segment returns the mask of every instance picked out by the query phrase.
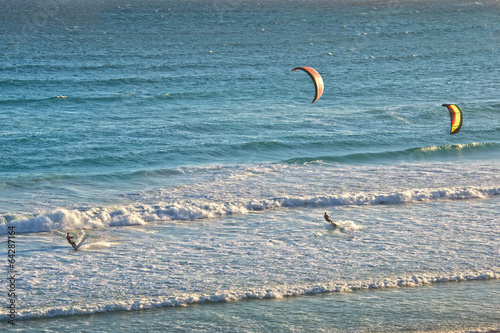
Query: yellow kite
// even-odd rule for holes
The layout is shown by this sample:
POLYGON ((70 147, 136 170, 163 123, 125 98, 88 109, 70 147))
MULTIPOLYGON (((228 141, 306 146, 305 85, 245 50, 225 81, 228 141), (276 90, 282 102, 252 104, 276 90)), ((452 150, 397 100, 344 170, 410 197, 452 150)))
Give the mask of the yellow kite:
POLYGON ((451 129, 450 134, 455 134, 459 132, 462 126, 463 121, 462 112, 461 110, 457 105, 453 104, 442 104, 442 106, 447 107, 450 114, 451 122, 451 129))

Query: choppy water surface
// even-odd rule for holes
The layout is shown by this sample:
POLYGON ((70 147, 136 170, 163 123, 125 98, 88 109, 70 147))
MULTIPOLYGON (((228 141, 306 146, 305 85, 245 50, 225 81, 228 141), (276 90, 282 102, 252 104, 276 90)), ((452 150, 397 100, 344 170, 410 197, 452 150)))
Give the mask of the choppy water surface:
POLYGON ((484 331, 498 329, 499 234, 498 229, 500 128, 498 4, 494 1, 431 3, 369 3, 360 1, 263 4, 217 1, 203 3, 146 1, 133 3, 57 1, 47 4, 25 1, 15 4, 0 2, 0 231, 6 238, 9 226, 16 229, 17 301, 16 326, 8 325, 5 312, 1 323, 10 329, 40 331, 98 327, 100 331, 174 330, 283 331, 484 331), (290 72, 295 66, 312 66, 322 75, 326 89, 320 100, 311 105, 315 87, 304 72, 290 72), (442 103, 457 103, 464 113, 464 124, 459 134, 449 135, 450 118, 442 103), (74 252, 64 238, 67 231, 77 235, 78 251, 74 252), (334 230, 322 218, 326 210, 340 227, 334 230))

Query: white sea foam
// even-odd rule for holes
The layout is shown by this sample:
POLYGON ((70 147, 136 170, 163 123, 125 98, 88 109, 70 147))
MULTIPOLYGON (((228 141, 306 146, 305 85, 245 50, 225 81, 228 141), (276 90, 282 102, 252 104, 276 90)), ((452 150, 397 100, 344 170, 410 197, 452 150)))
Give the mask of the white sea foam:
POLYGON ((335 221, 335 222, 340 230, 343 231, 357 231, 361 229, 362 229, 362 227, 358 225, 353 221, 349 220, 345 220, 341 221, 335 221))
POLYGON ((421 189, 393 191, 389 193, 367 192, 352 193, 348 192, 339 194, 315 196, 286 196, 261 199, 251 198, 247 200, 233 197, 224 199, 197 198, 183 199, 170 203, 160 203, 152 205, 139 205, 96 207, 84 211, 73 209, 59 209, 44 215, 21 219, 7 223, 5 219, 0 227, 0 233, 6 234, 9 226, 16 226, 16 232, 24 233, 29 232, 43 232, 57 230, 69 230, 115 226, 138 225, 154 221, 168 221, 205 219, 236 214, 245 214, 251 211, 259 211, 284 207, 328 207, 344 205, 356 205, 403 204, 423 201, 442 200, 481 199, 500 194, 500 187, 480 188, 474 187, 460 188, 421 189))
MULTIPOLYGON (((287 285, 247 290, 237 290, 233 289, 214 294, 203 294, 191 293, 174 296, 160 296, 153 299, 127 300, 119 302, 110 300, 97 304, 74 306, 45 307, 26 309, 19 309, 17 316, 18 320, 74 315, 82 315, 105 312, 118 311, 129 311, 165 307, 171 307, 186 306, 192 304, 212 302, 222 302, 239 301, 251 299, 278 299, 287 297, 331 293, 341 293, 362 290, 409 287, 417 287, 437 283, 479 280, 491 280, 500 278, 500 272, 490 271, 483 272, 464 272, 446 275, 418 275, 406 277, 390 278, 373 281, 356 281, 348 283, 340 283, 333 282, 309 285, 287 285)), ((7 320, 7 315, 0 315, 0 320, 7 320)))
POLYGON ((107 249, 115 245, 120 243, 115 242, 99 241, 97 242, 95 242, 83 244, 77 248, 80 250, 94 250, 107 249))

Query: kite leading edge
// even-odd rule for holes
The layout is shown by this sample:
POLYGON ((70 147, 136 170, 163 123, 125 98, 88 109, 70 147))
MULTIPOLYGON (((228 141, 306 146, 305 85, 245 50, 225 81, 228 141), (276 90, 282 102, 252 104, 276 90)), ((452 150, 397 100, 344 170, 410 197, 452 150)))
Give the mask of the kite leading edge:
POLYGON ((453 104, 442 104, 442 106, 447 107, 448 110, 450 114, 451 122, 451 129, 450 134, 455 134, 459 132, 462 126, 463 121, 462 112, 460 108, 457 105, 453 104))
POLYGON ((323 93, 324 87, 323 79, 322 78, 318 72, 312 68, 308 67, 297 67, 291 70, 294 72, 299 69, 304 71, 310 76, 313 81, 315 85, 315 96, 312 102, 313 103, 319 99, 323 93))

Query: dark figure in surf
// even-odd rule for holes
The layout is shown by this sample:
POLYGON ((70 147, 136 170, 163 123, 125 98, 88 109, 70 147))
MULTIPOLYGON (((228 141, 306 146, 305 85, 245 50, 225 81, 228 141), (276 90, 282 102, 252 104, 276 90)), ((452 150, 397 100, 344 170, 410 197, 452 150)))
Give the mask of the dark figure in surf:
POLYGON ((327 222, 331 224, 334 228, 338 226, 332 221, 327 213, 328 212, 325 212, 324 217, 327 222))
POLYGON ((74 236, 70 236, 70 235, 68 232, 66 237, 68 241, 76 251, 76 248, 77 250, 76 244, 71 240, 76 237, 74 236))

